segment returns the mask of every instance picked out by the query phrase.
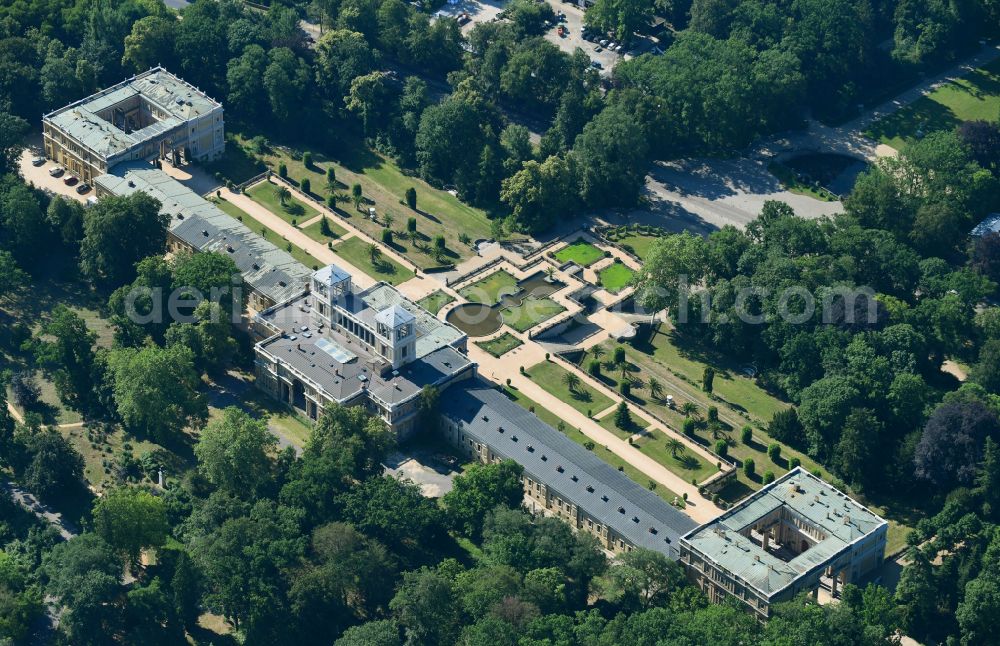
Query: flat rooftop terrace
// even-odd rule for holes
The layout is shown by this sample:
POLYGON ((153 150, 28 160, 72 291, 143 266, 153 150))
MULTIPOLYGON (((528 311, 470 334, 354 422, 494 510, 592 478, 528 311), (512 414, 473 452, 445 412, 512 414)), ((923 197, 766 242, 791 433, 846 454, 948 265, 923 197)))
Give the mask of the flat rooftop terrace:
POLYGON ((776 593, 807 573, 825 564, 846 550, 854 543, 887 525, 886 521, 824 481, 797 467, 715 520, 702 526, 685 536, 682 540, 719 566, 737 576, 767 596, 776 593), (819 530, 823 538, 789 560, 783 560, 742 534, 757 522, 782 508, 794 517, 819 530))

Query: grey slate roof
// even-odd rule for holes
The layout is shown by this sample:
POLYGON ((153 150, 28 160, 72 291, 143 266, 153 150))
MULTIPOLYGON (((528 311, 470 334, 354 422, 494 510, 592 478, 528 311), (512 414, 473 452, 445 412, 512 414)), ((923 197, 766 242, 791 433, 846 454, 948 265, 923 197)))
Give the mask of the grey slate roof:
POLYGON ((466 387, 460 384, 451 387, 441 401, 442 414, 459 424, 466 435, 490 446, 497 455, 514 460, 523 466, 527 475, 549 487, 556 493, 627 539, 632 544, 660 552, 677 560, 679 537, 697 527, 696 523, 689 517, 617 470, 496 390, 478 382, 470 382, 477 385, 466 387))
POLYGON ((739 577, 768 597, 791 584, 795 579, 819 567, 850 548, 851 544, 888 525, 886 521, 822 480, 798 467, 752 495, 720 517, 685 536, 683 540, 726 570, 739 577), (782 506, 786 507, 795 515, 821 530, 825 538, 789 561, 783 561, 739 533, 758 520, 782 506))
POLYGON ((247 284, 278 304, 306 290, 312 270, 298 262, 290 255, 269 242, 164 172, 144 162, 132 162, 115 166, 110 173, 97 177, 94 184, 115 195, 127 195, 140 190, 161 201, 161 212, 170 215, 169 229, 174 235, 199 251, 212 251, 227 255, 233 259, 247 284))

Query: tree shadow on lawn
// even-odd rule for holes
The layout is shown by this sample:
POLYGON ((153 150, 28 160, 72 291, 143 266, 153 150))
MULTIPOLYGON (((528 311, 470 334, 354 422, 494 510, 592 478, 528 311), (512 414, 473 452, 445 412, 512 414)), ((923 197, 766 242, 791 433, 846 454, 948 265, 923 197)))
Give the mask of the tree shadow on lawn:
POLYGON ((305 214, 305 210, 303 206, 296 202, 291 202, 282 206, 283 209, 288 216, 299 217, 305 214))
POLYGON ((684 453, 685 454, 680 454, 673 458, 683 469, 693 471, 698 469, 700 465, 698 459, 692 455, 684 453))
POLYGON ((441 220, 432 214, 421 209, 417 208, 418 209, 414 209, 415 212, 424 217, 435 223, 440 224, 441 220))
POLYGON ((334 161, 346 169, 357 174, 363 174, 366 169, 380 169, 384 162, 382 158, 364 144, 363 140, 345 133, 341 132, 334 135, 327 134, 320 137, 318 141, 305 142, 305 146, 313 146, 309 150, 313 152, 314 163, 326 161, 334 161))
MULTIPOLYGON (((912 104, 907 108, 900 110, 872 124, 868 131, 874 139, 878 140, 883 137, 890 139, 897 137, 908 140, 918 136, 918 131, 925 133, 942 130, 952 130, 962 122, 950 108, 925 96, 912 104)), ((969 89, 961 86, 949 85, 957 90, 964 91, 969 89)))

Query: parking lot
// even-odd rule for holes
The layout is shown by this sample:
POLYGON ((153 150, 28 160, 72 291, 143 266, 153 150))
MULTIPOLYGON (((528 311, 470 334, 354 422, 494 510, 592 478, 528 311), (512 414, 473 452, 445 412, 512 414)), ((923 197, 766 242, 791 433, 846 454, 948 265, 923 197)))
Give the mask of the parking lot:
POLYGON ((457 0, 453 2, 449 1, 436 12, 434 16, 446 16, 458 19, 463 14, 469 15, 469 21, 461 26, 462 34, 468 34, 476 24, 489 22, 495 19, 503 9, 506 2, 505 0, 457 0))
POLYGON ((562 11, 565 15, 565 21, 561 23, 565 26, 565 32, 561 37, 555 27, 546 33, 545 38, 559 47, 564 51, 571 54, 577 48, 581 48, 593 61, 597 61, 601 66, 600 72, 602 76, 609 76, 615 65, 624 58, 623 54, 610 51, 598 44, 583 39, 582 32, 584 21, 584 10, 573 4, 556 0, 550 0, 549 4, 557 14, 562 11), (598 52, 599 47, 602 51, 598 52))
POLYGON ((57 165, 48 159, 40 166, 33 165, 33 159, 39 156, 41 152, 39 148, 34 146, 30 146, 22 152, 19 161, 21 174, 27 182, 37 187, 55 194, 70 198, 86 203, 87 199, 95 194, 93 188, 82 194, 76 192, 79 182, 71 186, 65 184, 65 172, 58 177, 51 176, 50 171, 57 165))

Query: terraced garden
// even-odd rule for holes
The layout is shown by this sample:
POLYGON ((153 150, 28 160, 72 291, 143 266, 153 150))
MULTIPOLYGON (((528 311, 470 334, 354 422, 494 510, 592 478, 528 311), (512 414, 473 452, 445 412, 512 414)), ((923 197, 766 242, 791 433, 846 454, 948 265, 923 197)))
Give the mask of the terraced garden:
POLYGON ((404 267, 392 259, 382 254, 374 259, 370 251, 370 244, 358 237, 352 237, 334 246, 333 250, 351 264, 375 279, 387 282, 393 285, 398 285, 408 280, 414 276, 413 271, 404 267))

